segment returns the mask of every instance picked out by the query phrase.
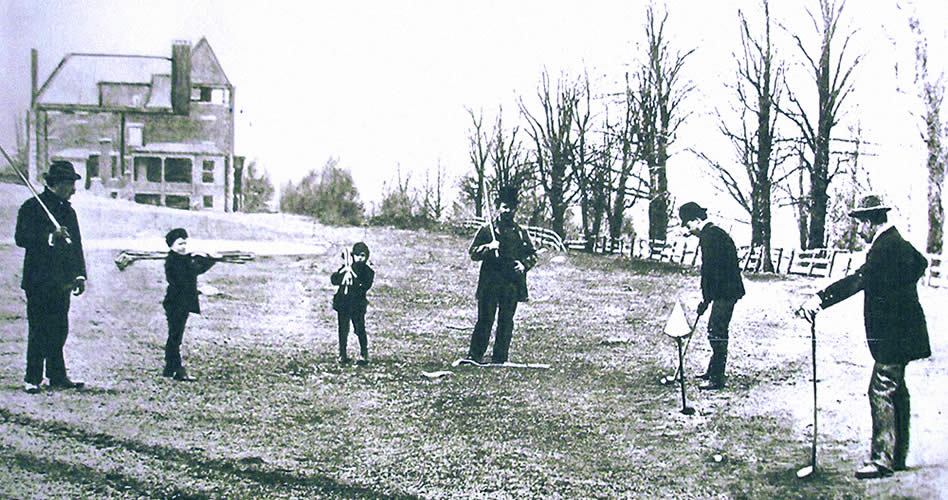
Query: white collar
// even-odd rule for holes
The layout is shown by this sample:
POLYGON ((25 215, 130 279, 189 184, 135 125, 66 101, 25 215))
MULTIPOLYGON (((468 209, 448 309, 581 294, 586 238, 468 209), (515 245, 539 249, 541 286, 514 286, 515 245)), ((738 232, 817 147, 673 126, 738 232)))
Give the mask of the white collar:
POLYGON ((874 236, 870 246, 874 245, 879 238, 882 234, 890 229, 895 227, 893 223, 889 222, 881 226, 874 236))

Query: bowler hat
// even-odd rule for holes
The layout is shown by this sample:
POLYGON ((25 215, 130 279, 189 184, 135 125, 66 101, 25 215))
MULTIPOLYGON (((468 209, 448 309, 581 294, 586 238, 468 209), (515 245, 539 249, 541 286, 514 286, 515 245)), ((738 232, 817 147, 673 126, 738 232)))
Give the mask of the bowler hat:
POLYGON ((76 173, 71 162, 60 160, 52 161, 48 171, 44 175, 44 179, 49 183, 54 183, 63 180, 74 181, 79 179, 82 177, 76 173))
POLYGON ((694 202, 687 202, 679 208, 679 217, 683 224, 695 219, 707 219, 707 210, 694 202))
POLYGON ((866 216, 874 213, 891 211, 891 207, 886 206, 879 195, 873 194, 867 194, 860 199, 855 209, 848 213, 852 217, 857 217, 866 216))

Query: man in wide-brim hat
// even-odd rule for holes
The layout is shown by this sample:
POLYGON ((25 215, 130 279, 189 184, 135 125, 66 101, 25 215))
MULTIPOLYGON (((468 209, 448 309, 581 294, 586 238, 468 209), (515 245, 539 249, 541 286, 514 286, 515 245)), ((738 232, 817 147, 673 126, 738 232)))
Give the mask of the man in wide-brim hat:
POLYGON ((905 381, 905 368, 909 361, 928 357, 931 353, 925 317, 918 298, 916 283, 927 267, 927 259, 902 237, 898 231, 888 220, 889 207, 884 204, 880 196, 871 193, 861 198, 850 214, 858 223, 858 234, 870 245, 864 265, 851 274, 819 292, 800 308, 800 312, 812 320, 820 310, 833 305, 864 290, 864 321, 868 345, 874 361, 868 393, 872 419, 871 460, 855 472, 859 479, 889 476, 895 471, 905 470, 909 441, 910 400, 905 381))
POLYGON ((28 332, 26 373, 24 379, 26 392, 39 393, 45 375, 49 380, 50 387, 71 389, 82 387, 83 383, 69 379, 67 375, 63 352, 68 332, 68 313, 70 305, 70 294, 81 295, 85 289, 86 273, 81 237, 76 214, 69 202, 76 189, 75 182, 80 178, 69 161, 54 161, 44 176, 46 188, 41 194, 24 202, 18 212, 15 233, 15 243, 25 249, 21 287, 26 293, 28 332), (59 229, 53 224, 52 217, 60 224, 59 229), (49 210, 52 218, 44 211, 43 204, 49 210))

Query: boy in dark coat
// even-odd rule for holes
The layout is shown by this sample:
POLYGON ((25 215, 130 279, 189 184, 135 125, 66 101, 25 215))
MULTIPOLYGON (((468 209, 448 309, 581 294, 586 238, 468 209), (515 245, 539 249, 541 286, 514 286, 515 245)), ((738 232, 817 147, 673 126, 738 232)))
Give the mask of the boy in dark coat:
POLYGON ((345 264, 331 276, 331 283, 339 287, 333 298, 333 308, 337 311, 338 321, 339 355, 340 363, 344 364, 349 363, 350 359, 347 354, 347 342, 349 330, 351 324, 359 340, 360 348, 360 357, 356 364, 363 365, 368 364, 368 345, 365 327, 365 315, 367 308, 366 292, 373 286, 375 271, 368 265, 369 247, 363 242, 359 242, 353 245, 351 252, 352 261, 351 266, 345 264))
POLYGON ((504 363, 508 361, 509 347, 512 339, 513 321, 518 302, 527 302, 528 296, 525 273, 536 264, 536 252, 527 232, 513 220, 518 203, 517 191, 510 187, 501 190, 495 201, 497 218, 480 228, 470 246, 469 253, 472 260, 481 262, 476 296, 478 314, 466 360, 481 364, 486 351, 494 321, 497 315, 497 326, 491 359, 491 363, 504 363))
POLYGON ((181 381, 192 381, 196 379, 188 375, 182 363, 180 349, 187 320, 190 313, 201 314, 197 286, 197 276, 205 272, 215 264, 215 260, 206 254, 192 254, 187 251, 188 234, 184 228, 175 228, 168 232, 165 239, 170 249, 165 261, 165 272, 168 285, 163 302, 168 324, 168 337, 165 348, 165 364, 162 375, 181 381))
POLYGON ((698 387, 703 390, 718 390, 725 387, 725 372, 729 335, 728 331, 735 304, 745 294, 735 245, 729 235, 722 229, 707 220, 706 210, 693 201, 680 206, 679 215, 683 225, 693 234, 699 237, 699 244, 702 257, 701 276, 702 302, 698 305, 697 312, 700 317, 710 305, 712 308, 708 323, 708 336, 712 354, 706 373, 698 377, 707 380, 698 387))
POLYGON ((849 214, 858 221, 858 232, 867 243, 871 243, 864 266, 819 292, 800 308, 800 312, 812 321, 820 310, 831 306, 859 292, 864 290, 864 319, 867 341, 874 363, 868 391, 872 420, 871 460, 855 472, 856 477, 861 479, 887 476, 896 471, 905 469, 909 442, 910 399, 904 376, 906 365, 911 361, 928 357, 931 353, 925 317, 918 298, 916 283, 922 277, 927 266, 927 259, 902 237, 897 229, 888 222, 888 210, 878 195, 867 195, 861 199, 857 209, 849 214))

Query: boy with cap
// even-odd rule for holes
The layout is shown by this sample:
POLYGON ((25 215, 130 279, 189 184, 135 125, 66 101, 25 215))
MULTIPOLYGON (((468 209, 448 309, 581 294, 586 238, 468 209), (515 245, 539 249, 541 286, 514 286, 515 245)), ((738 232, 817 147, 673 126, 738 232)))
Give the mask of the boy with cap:
POLYGON ((168 328, 168 336, 165 348, 165 363, 162 375, 180 381, 194 381, 195 379, 188 375, 182 363, 180 349, 187 320, 190 313, 201 314, 197 286, 197 275, 204 273, 215 264, 215 260, 207 254, 192 254, 187 251, 188 233, 184 228, 175 228, 167 233, 165 239, 170 250, 165 261, 165 273, 168 284, 165 296, 162 303, 166 313, 168 328))
POLYGON ((698 377, 706 380, 698 388, 704 390, 719 390, 725 387, 725 371, 729 335, 728 331, 735 304, 745 293, 743 285, 734 242, 726 232, 707 219, 707 211, 695 202, 687 202, 679 208, 679 216, 683 225, 694 235, 698 236, 702 258, 701 277, 702 302, 698 305, 697 312, 700 317, 711 305, 711 313, 708 323, 708 337, 712 352, 707 371, 698 377))
POLYGON ((339 355, 340 363, 347 364, 350 360, 347 354, 347 342, 349 330, 351 324, 359 340, 360 348, 360 357, 357 364, 362 365, 368 364, 368 345, 365 327, 365 317, 367 306, 366 292, 370 289, 374 281, 375 271, 368 265, 369 247, 363 242, 358 242, 353 245, 351 252, 352 260, 351 266, 344 264, 336 272, 331 275, 331 283, 339 287, 332 301, 333 309, 337 311, 339 348, 339 355))
POLYGON ((45 370, 51 388, 80 389, 85 384, 68 378, 63 353, 68 333, 69 323, 70 293, 77 296, 85 291, 86 272, 81 237, 76 214, 69 201, 75 190, 75 181, 81 178, 75 171, 71 163, 66 161, 53 161, 44 177, 47 187, 41 194, 24 202, 18 211, 15 232, 15 243, 25 249, 21 287, 26 293, 28 330, 25 390, 29 393, 40 392, 45 370), (60 226, 58 230, 53 223, 53 217, 60 226), (50 211, 48 216, 44 207, 50 211))
POLYGON ((888 208, 879 196, 870 194, 863 197, 856 208, 849 215, 857 220, 859 234, 870 246, 863 266, 816 294, 799 308, 798 313, 813 322, 818 312, 864 290, 864 323, 869 349, 874 361, 868 392, 872 422, 871 460, 855 472, 855 476, 860 479, 883 477, 905 468, 909 442, 910 399, 905 380, 905 368, 909 361, 930 357, 931 353, 925 317, 918 298, 916 283, 927 267, 927 259, 910 244, 888 220, 888 208))

